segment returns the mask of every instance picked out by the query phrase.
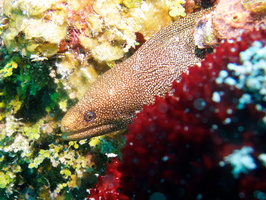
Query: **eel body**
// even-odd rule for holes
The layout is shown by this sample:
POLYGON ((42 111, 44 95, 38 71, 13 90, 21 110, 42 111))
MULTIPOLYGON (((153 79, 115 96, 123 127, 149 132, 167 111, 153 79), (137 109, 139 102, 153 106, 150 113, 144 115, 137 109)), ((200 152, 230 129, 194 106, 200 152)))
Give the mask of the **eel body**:
POLYGON ((151 39, 146 42, 129 58, 122 63, 109 70, 98 78, 92 85, 78 103, 68 111, 62 120, 61 127, 64 139, 73 140, 83 139, 105 134, 125 128, 128 124, 133 122, 136 112, 141 110, 143 105, 152 103, 155 99, 155 96, 161 96, 170 90, 172 82, 180 79, 183 72, 187 72, 187 67, 198 63, 201 59, 195 55, 195 47, 193 35, 193 30, 195 26, 196 20, 206 12, 205 10, 192 14, 169 25, 154 35, 151 39))

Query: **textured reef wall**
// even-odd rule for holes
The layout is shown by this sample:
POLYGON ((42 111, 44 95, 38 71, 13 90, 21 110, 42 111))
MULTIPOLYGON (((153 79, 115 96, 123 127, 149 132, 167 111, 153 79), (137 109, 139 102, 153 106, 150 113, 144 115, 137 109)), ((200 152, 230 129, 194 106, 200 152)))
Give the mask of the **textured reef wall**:
POLYGON ((265 73, 266 67, 266 30, 245 32, 240 38, 225 41, 215 49, 213 54, 207 56, 200 67, 190 67, 189 74, 184 75, 179 83, 173 82, 172 95, 168 95, 164 98, 157 98, 153 105, 145 106, 142 112, 138 114, 126 137, 126 144, 122 151, 122 160, 115 158, 108 166, 104 176, 100 177, 95 189, 91 189, 89 199, 178 199, 256 199, 261 200, 266 198, 266 183, 265 179, 266 169, 266 130, 265 99, 266 91, 265 73))
POLYGON ((255 27, 259 27, 261 25, 265 25, 265 20, 266 6, 265 1, 260 0, 256 1, 234 0, 220 0, 212 12, 204 16, 199 20, 198 25, 195 32, 195 41, 198 47, 202 48, 209 45, 213 45, 219 43, 222 39, 235 38, 241 35, 243 31, 251 30, 255 27))
MULTIPOLYGON (((224 186, 220 192, 212 181, 219 179, 221 184, 228 183, 230 192, 243 198, 248 197, 253 193, 254 198, 261 199, 265 198, 263 176, 265 165, 265 148, 262 144, 264 140, 265 120, 265 84, 263 58, 259 52, 264 52, 261 44, 265 45, 265 38, 254 32, 249 43, 244 40, 224 43, 214 56, 209 56, 201 68, 191 68, 190 72, 194 76, 185 76, 181 83, 174 83, 174 96, 166 95, 165 99, 157 99, 155 106, 147 107, 139 115, 126 138, 128 142, 121 153, 120 149, 125 145, 124 136, 114 134, 81 141, 62 141, 60 133, 60 120, 66 110, 77 101, 96 78, 107 70, 128 57, 146 40, 153 34, 179 17, 205 6, 214 1, 184 0, 54 0, 0 0, 0 39, 1 43, 0 54, 0 199, 84 199, 91 193, 89 198, 128 199, 136 195, 137 199, 146 198, 156 199, 189 197, 186 191, 191 191, 191 197, 201 198, 208 194, 205 189, 210 186, 217 192, 211 195, 229 194, 224 186), (96 190, 88 190, 95 185, 99 174, 103 175, 107 164, 113 156, 124 159, 122 164, 118 159, 110 164, 106 171, 107 176, 100 177, 96 190), (244 55, 245 61, 239 60, 238 53, 253 45, 244 55), (178 193, 171 193, 173 187, 179 188, 178 193), (252 67, 240 72, 246 64, 252 67), (221 177, 212 176, 219 172, 221 177), (195 189, 199 182, 204 184, 195 189), (261 43, 251 43, 260 39, 261 43), (148 178, 143 181, 142 176, 148 178)), ((210 16, 205 16, 201 21, 204 26, 199 26, 195 36, 203 47, 218 43, 225 36, 216 32, 218 26, 210 26, 210 16)), ((255 26, 265 19, 265 4, 259 0, 238 2, 251 14, 246 22, 255 26)), ((240 15, 229 15, 229 23, 238 20, 240 15)))
MULTIPOLYGON (((122 1, 112 0, 81 0, 50 0, 46 1, 36 0, 5 0, 0 2, 0 39, 1 43, 0 54, 0 199, 82 199, 88 196, 87 189, 93 186, 97 180, 96 174, 102 174, 111 152, 120 156, 120 149, 124 144, 124 138, 120 135, 113 135, 95 138, 90 141, 62 141, 60 133, 60 120, 66 110, 77 101, 99 74, 104 72, 114 65, 132 54, 137 46, 142 43, 162 27, 167 25, 181 15, 185 16, 184 1, 169 1, 159 0, 155 1, 127 0, 122 1)), ((194 4, 189 7, 193 9, 194 4)))

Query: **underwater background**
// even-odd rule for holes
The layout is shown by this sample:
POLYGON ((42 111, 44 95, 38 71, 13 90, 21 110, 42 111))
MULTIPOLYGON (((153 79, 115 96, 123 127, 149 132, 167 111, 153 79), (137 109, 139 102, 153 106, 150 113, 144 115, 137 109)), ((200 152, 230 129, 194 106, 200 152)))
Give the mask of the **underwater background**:
POLYGON ((1 15, 0 20, 0 149, 0 200, 13 199, 33 200, 38 199, 137 199, 163 200, 168 199, 266 199, 266 117, 265 113, 266 89, 266 38, 265 23, 266 3, 262 0, 207 0, 104 0, 0 0, 1 15), (78 101, 98 76, 131 56, 137 48, 163 27, 193 12, 214 5, 216 6, 210 15, 205 16, 200 20, 209 26, 195 32, 196 43, 203 48, 211 46, 214 53, 207 54, 200 67, 191 66, 180 82, 173 82, 172 93, 156 99, 153 105, 145 105, 129 128, 127 134, 111 133, 107 135, 79 141, 66 141, 61 138, 60 122, 66 111, 78 101))

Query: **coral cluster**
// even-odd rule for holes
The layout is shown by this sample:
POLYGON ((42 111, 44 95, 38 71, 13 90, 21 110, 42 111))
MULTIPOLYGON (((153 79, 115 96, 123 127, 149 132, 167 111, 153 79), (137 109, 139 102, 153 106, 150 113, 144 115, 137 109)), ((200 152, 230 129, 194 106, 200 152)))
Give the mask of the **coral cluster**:
POLYGON ((184 74, 180 83, 174 82, 172 92, 163 98, 157 98, 153 105, 145 106, 142 112, 138 114, 126 137, 126 145, 122 150, 122 161, 116 158, 109 165, 104 176, 100 176, 95 189, 91 189, 89 199, 222 199, 254 199, 261 200, 266 198, 266 183, 265 179, 266 169, 266 151, 265 146, 266 138, 265 91, 266 49, 266 30, 253 31, 244 33, 241 37, 225 41, 215 49, 214 53, 206 56, 200 67, 194 66, 189 69, 189 74, 184 74))
POLYGON ((251 30, 255 27, 264 26, 266 25, 266 17, 265 2, 261 1, 229 0, 219 0, 215 8, 211 13, 204 16, 199 20, 195 35, 196 44, 201 48, 219 43, 221 39, 235 38, 241 35, 243 31, 251 30))
POLYGON ((0 62, 1 66, 0 73, 0 179, 0 199, 25 199, 25 196, 29 196, 34 199, 38 198, 43 199, 53 199, 57 197, 76 199, 80 199, 87 195, 82 185, 94 184, 96 179, 95 173, 102 170, 102 163, 106 163, 107 158, 104 153, 114 153, 118 154, 118 146, 122 139, 112 140, 103 138, 93 145, 89 145, 86 141, 72 142, 63 142, 59 133, 60 116, 67 106, 67 96, 62 87, 62 84, 56 84, 57 75, 52 73, 55 67, 49 67, 53 60, 47 61, 38 61, 32 62, 22 57, 18 53, 8 54, 6 48, 2 47, 0 51, 0 62), (95 160, 93 154, 98 155, 95 160), (90 176, 90 180, 86 179, 90 176), (78 195, 74 194, 78 191, 78 195))
POLYGON ((69 67, 66 62, 58 63, 61 69, 60 73, 70 78, 65 85, 71 86, 71 91, 74 96, 80 98, 85 91, 81 95, 77 88, 77 83, 80 78, 80 68, 87 72, 83 76, 90 80, 82 85, 85 90, 96 79, 95 73, 87 70, 88 66, 92 68, 98 73, 103 73, 115 64, 115 61, 126 57, 135 51, 135 46, 139 44, 137 36, 143 37, 147 40, 155 33, 159 31, 163 27, 169 24, 179 16, 184 16, 185 14, 183 7, 184 1, 170 1, 160 0, 155 2, 150 0, 146 1, 134 0, 117 1, 111 0, 98 0, 96 1, 89 1, 80 5, 77 9, 73 9, 68 5, 69 12, 68 19, 69 27, 67 35, 67 40, 61 42, 60 50, 72 55, 74 50, 74 56, 68 56, 68 58, 81 60, 81 61, 69 67), (76 51, 80 52, 78 56, 75 55, 76 51), (70 76, 67 74, 71 72, 70 76), (71 49, 70 53, 68 49, 71 49), (92 74, 92 76, 87 75, 92 74))
MULTIPOLYGON (((87 196, 86 188, 91 187, 96 181, 96 174, 101 174, 105 168, 106 161, 114 154, 120 155, 120 149, 124 142, 122 136, 99 137, 90 141, 68 142, 61 140, 59 128, 60 118, 70 105, 76 101, 70 99, 80 98, 98 75, 113 66, 115 60, 120 59, 129 51, 128 55, 134 52, 134 47, 141 38, 147 39, 153 34, 179 16, 184 16, 183 1, 165 0, 152 1, 130 0, 93 0, 70 0, 50 0, 46 1, 34 0, 0 0, 0 9, 4 14, 0 19, 0 40, 1 44, 0 57, 0 197, 4 199, 57 199, 81 199, 87 196)), ((220 164, 228 167, 229 163, 238 167, 236 162, 230 161, 237 156, 256 154, 257 150, 248 148, 248 144, 246 148, 231 148, 230 154, 220 156, 220 164)), ((259 88, 260 82, 248 78, 249 86, 247 92, 252 94, 254 81, 259 88)), ((239 105, 246 109, 246 102, 252 101, 249 95, 244 95, 239 105)), ((186 2, 186 8, 192 12, 196 4, 186 2)), ((250 2, 243 3, 251 9, 261 6, 256 2, 256 6, 250 2)), ((265 106, 260 104, 260 95, 256 95, 256 107, 260 108, 265 106)), ((120 172, 105 179, 112 180, 124 174, 120 172)), ((218 80, 222 81, 227 79, 227 75, 222 73, 218 80)), ((128 194, 117 193, 120 199, 127 198, 128 194)), ((214 100, 219 100, 221 93, 214 93, 214 100)), ((235 65, 231 65, 231 72, 239 68, 235 65)), ((205 104, 201 100, 197 100, 195 105, 205 104)), ((160 197, 161 193, 154 193, 153 198, 160 197)), ((261 153, 259 160, 265 160, 265 156, 261 153)), ((250 165, 245 169, 254 169, 254 165, 250 165)), ((234 178, 243 176, 234 174, 234 178)), ((171 97, 167 97, 170 101, 174 101, 171 97)), ((258 191, 257 195, 264 194, 258 191)), ((125 153, 125 158, 130 156, 125 153)), ((160 109, 166 109, 163 105, 160 109)), ((139 151, 143 151, 141 145, 139 151)), ((121 179, 121 185, 125 181, 121 179)), ((166 156, 164 160, 169 160, 166 156)), ((113 171, 110 166, 109 171, 113 171)), ((117 165, 121 165, 119 161, 117 165)), ((113 186, 109 185, 109 189, 113 186)))
POLYGON ((102 173, 109 158, 113 154, 119 155, 121 146, 125 143, 123 137, 119 135, 95 138, 89 142, 85 141, 73 142, 62 141, 59 129, 60 119, 64 112, 75 103, 74 99, 83 95, 89 85, 102 73, 111 67, 115 60, 122 58, 128 51, 135 52, 133 48, 140 40, 135 36, 148 38, 162 27, 170 23, 175 18, 184 14, 183 1, 171 1, 111 0, 106 1, 100 0, 93 1, 89 0, 50 0, 46 1, 36 0, 0 0, 0 9, 2 16, 0 16, 0 152, 0 199, 60 199, 81 199, 87 196, 86 188, 92 186, 96 181, 96 173, 102 173))
POLYGON ((132 51, 137 44, 136 32, 143 36, 147 39, 162 28, 170 23, 179 16, 185 16, 184 0, 175 1, 173 0, 169 1, 161 0, 157 1, 127 0, 110 0, 106 1, 100 0, 93 1, 89 0, 80 1, 76 0, 69 1, 65 0, 51 0, 44 2, 40 0, 13 0, 15 1, 3 0, 3 12, 4 16, 1 20, 3 25, 0 29, 2 33, 3 41, 9 53, 14 52, 19 52, 24 56, 30 57, 33 60, 43 61, 53 56, 60 57, 56 65, 59 69, 55 71, 63 77, 62 82, 70 94, 71 98, 80 98, 89 85, 96 79, 98 74, 104 72, 112 66, 116 60, 122 59, 131 48, 132 51), (86 88, 78 92, 79 87, 86 88))
POLYGON ((253 13, 266 13, 266 2, 262 0, 241 0, 241 3, 245 8, 253 13))
POLYGON ((49 57, 57 53, 59 44, 66 36, 67 25, 66 21, 67 13, 65 13, 61 5, 56 1, 51 0, 47 1, 37 1, 39 0, 31 1, 30 0, 24 1, 4 1, 3 9, 4 15, 8 17, 9 21, 9 26, 4 32, 3 38, 5 44, 7 48, 10 52, 15 51, 20 51, 24 55, 29 57, 35 54, 42 56, 49 57))

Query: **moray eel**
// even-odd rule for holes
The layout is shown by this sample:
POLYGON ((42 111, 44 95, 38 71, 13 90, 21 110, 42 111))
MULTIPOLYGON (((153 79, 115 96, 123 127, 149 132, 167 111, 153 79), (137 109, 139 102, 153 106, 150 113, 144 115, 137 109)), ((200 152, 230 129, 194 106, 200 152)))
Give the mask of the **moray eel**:
POLYGON ((203 10, 192 14, 169 25, 154 35, 151 39, 146 42, 129 58, 120 64, 107 71, 96 80, 76 105, 69 110, 63 118, 61 123, 61 127, 63 134, 63 138, 69 140, 75 140, 88 138, 113 132, 127 127, 128 124, 132 123, 137 111, 141 110, 143 105, 152 103, 155 99, 155 96, 162 96, 170 90, 172 82, 180 79, 183 72, 187 72, 187 67, 198 63, 201 59, 195 55, 195 47, 193 35, 193 30, 195 26, 196 20, 208 11, 203 10))

